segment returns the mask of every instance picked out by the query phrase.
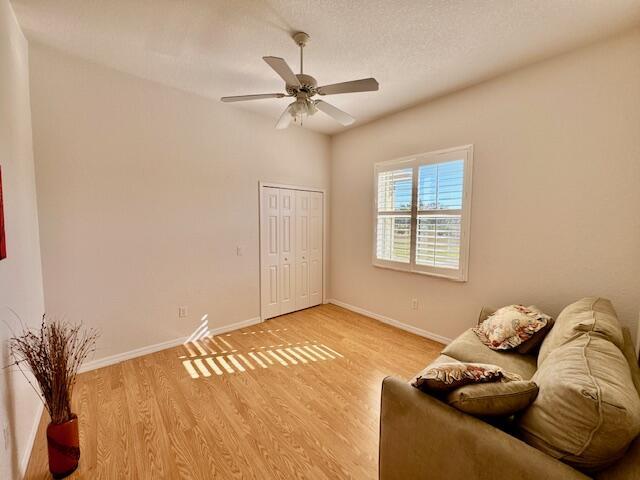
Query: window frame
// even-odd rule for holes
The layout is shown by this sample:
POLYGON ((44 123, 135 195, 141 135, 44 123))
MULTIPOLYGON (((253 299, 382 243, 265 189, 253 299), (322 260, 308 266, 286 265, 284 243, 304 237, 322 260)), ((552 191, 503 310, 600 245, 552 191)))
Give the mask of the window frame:
POLYGON ((468 279, 468 269, 470 234, 473 160, 473 144, 440 150, 374 163, 373 188, 374 197, 373 206, 372 265, 377 267, 444 278, 465 283, 468 279), (410 215, 410 250, 408 263, 377 258, 378 202, 378 174, 386 171, 397 170, 404 168, 412 168, 412 203, 410 212, 393 212, 397 215, 410 215), (445 214, 449 212, 461 215, 460 228, 460 252, 458 269, 420 265, 416 264, 417 219, 419 214, 440 213, 445 214), (418 192, 419 170, 420 166, 441 163, 462 159, 464 167, 462 209, 450 210, 418 210, 418 192))

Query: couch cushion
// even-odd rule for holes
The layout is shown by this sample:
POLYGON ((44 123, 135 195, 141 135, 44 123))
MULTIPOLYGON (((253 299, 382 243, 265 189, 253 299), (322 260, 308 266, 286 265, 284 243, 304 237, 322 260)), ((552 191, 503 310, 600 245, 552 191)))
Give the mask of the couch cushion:
POLYGON ((538 365, 542 364, 550 353, 555 349, 586 332, 592 332, 608 340, 622 350, 624 342, 622 330, 611 302, 607 299, 596 297, 586 297, 566 307, 557 318, 553 327, 544 340, 540 348, 538 358, 538 365))
POLYGON ((475 362, 480 363, 493 364, 501 367, 504 371, 514 373, 526 380, 530 380, 536 371, 537 366, 535 357, 512 352, 499 352, 492 350, 482 343, 473 331, 470 329, 457 338, 442 351, 443 354, 463 362, 475 362))
POLYGON ((632 442, 623 458, 611 466, 596 473, 593 478, 597 480, 621 480, 640 479, 640 435, 632 442))
POLYGON ((626 359, 629 365, 632 377, 636 390, 640 393, 640 368, 638 364, 638 358, 635 350, 633 341, 629 329, 623 326, 623 331, 624 345, 622 349, 622 352, 626 359))
MULTIPOLYGON (((597 473, 594 478, 598 480, 617 480, 640 479, 640 435, 630 445, 623 458, 608 468, 597 473)), ((628 362, 636 389, 640 394, 640 370, 630 333, 628 328, 623 327, 624 343, 623 353, 628 362)))
POLYGON ((447 395, 447 403, 461 411, 481 417, 509 416, 528 407, 536 398, 538 391, 537 385, 531 381, 501 381, 487 383, 471 384, 455 389, 447 395))
POLYGON ((433 366, 438 365, 444 363, 450 363, 458 361, 458 360, 454 358, 441 353, 436 359, 431 362, 428 366, 433 366))
POLYGON ((614 462, 624 455, 625 449, 640 431, 640 399, 633 383, 628 363, 618 347, 597 333, 588 332, 551 351, 532 379, 539 387, 538 397, 519 419, 519 428, 525 441, 535 447, 575 467, 588 471, 600 469, 614 462))

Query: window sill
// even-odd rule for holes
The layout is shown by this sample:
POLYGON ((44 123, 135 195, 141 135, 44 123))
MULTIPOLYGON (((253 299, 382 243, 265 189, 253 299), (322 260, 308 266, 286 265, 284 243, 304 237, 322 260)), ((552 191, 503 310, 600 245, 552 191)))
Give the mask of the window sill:
POLYGON ((413 269, 408 265, 405 267, 385 263, 373 262, 372 265, 377 268, 397 271, 407 273, 440 278, 458 283, 463 283, 467 282, 467 275, 456 270, 454 275, 445 273, 424 271, 413 269))

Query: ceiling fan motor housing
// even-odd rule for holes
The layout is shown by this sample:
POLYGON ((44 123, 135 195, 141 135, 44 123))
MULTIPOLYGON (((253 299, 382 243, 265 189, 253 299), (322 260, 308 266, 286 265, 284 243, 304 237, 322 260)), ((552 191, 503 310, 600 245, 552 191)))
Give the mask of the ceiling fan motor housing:
POLYGON ((286 90, 288 94, 296 96, 299 92, 309 97, 314 96, 317 92, 317 83, 316 79, 309 75, 303 74, 295 74, 301 85, 300 87, 290 85, 286 85, 286 90))

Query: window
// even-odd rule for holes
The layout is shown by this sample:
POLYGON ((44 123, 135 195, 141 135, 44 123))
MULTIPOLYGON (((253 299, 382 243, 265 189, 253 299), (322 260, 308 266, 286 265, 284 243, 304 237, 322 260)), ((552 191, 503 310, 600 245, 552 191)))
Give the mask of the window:
POLYGON ((473 146, 466 146, 375 164, 375 225, 373 265, 450 278, 466 282, 469 235, 472 159, 473 146))

